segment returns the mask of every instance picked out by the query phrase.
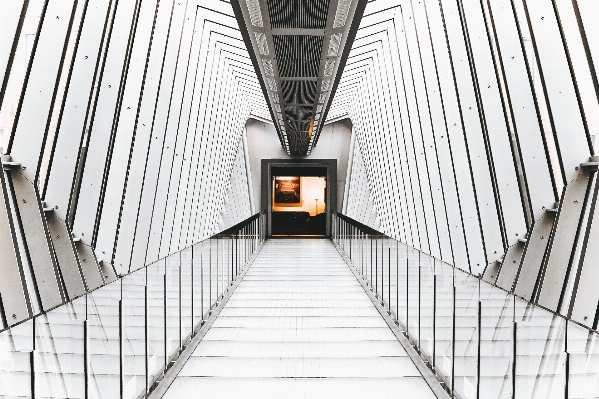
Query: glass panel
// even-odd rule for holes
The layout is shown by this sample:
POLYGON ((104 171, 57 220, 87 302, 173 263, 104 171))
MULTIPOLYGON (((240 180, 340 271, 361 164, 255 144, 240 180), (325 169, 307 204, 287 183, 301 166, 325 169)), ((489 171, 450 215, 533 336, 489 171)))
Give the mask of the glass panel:
POLYGON ((512 350, 513 344, 512 337, 514 314, 514 301, 513 296, 497 288, 482 282, 480 287, 482 304, 481 313, 482 328, 481 333, 481 371, 480 392, 495 392, 498 398, 511 398, 512 385, 511 378, 512 350))
MULTIPOLYGON (((119 313, 120 283, 116 282, 98 289, 88 295, 87 302, 88 331, 90 372, 90 397, 97 399, 106 399, 119 397, 120 364, 119 359, 119 313)), ((85 304, 83 304, 80 311, 85 312, 85 304)))
POLYGON ((164 347, 164 276, 165 269, 164 266, 164 261, 158 261, 147 267, 148 277, 147 283, 148 287, 148 369, 149 375, 148 380, 149 386, 152 386, 155 380, 160 377, 165 364, 164 347))
POLYGON ((193 273, 192 281, 190 281, 190 288, 193 300, 189 300, 193 311, 193 317, 191 321, 192 329, 195 328, 202 319, 201 310, 201 283, 202 279, 201 270, 201 260, 203 257, 201 251, 201 244, 195 244, 190 247, 190 263, 191 273, 193 273))
POLYGON ((191 299, 192 277, 191 268, 191 248, 187 248, 181 251, 181 260, 182 264, 181 269, 181 301, 182 307, 181 311, 182 317, 182 339, 184 342, 190 337, 193 327, 191 317, 192 313, 191 310, 192 306, 191 299))
POLYGON ((383 249, 384 237, 378 237, 374 243, 374 270, 373 285, 376 294, 379 300, 381 299, 382 295, 383 271, 383 261, 382 263, 383 255, 383 249))
POLYGON ((568 323, 568 351, 570 359, 569 363, 569 397, 574 398, 595 398, 599 397, 599 335, 595 332, 591 332, 587 329, 574 323, 568 323))
POLYGON ((388 298, 389 306, 390 309, 395 318, 397 318, 398 310, 399 279, 398 268, 398 256, 397 249, 399 242, 395 240, 389 240, 389 246, 387 254, 389 258, 388 263, 388 269, 390 288, 389 287, 390 294, 388 298))
POLYGON ((31 377, 30 368, 30 354, 33 347, 33 320, 29 320, 10 329, 0 333, 0 396, 5 397, 26 397, 30 396, 31 377))
MULTIPOLYGON (((72 303, 67 305, 59 307, 44 315, 39 316, 35 319, 36 325, 36 346, 38 353, 37 373, 38 377, 36 389, 36 394, 45 397, 60 398, 64 397, 75 398, 84 398, 84 377, 83 373, 84 359, 84 330, 83 321, 85 317, 84 308, 77 306, 80 311, 76 313, 72 303)), ((80 298, 75 301, 80 305, 86 300, 80 298)))
POLYGON ((167 347, 168 363, 175 358, 180 347, 180 329, 180 304, 179 300, 180 290, 180 281, 179 277, 180 267, 180 263, 179 254, 177 253, 166 258, 166 269, 167 311, 167 347))
POLYGON ((399 289, 398 294, 398 320, 404 327, 407 326, 407 291, 408 283, 407 281, 408 245, 398 244, 396 251, 398 257, 396 265, 398 276, 398 285, 399 289))
POLYGON ((139 392, 142 392, 145 386, 145 282, 143 273, 136 273, 122 278, 123 326, 123 353, 124 359, 123 363, 124 371, 123 381, 125 398, 131 398, 136 397, 139 392))
POLYGON ((419 301, 418 303, 419 295, 419 278, 420 266, 419 251, 413 248, 409 247, 406 261, 408 274, 407 278, 408 308, 408 331, 416 344, 420 338, 419 301))
POLYGON ((565 320, 531 304, 526 307, 519 305, 516 309, 516 315, 518 324, 517 333, 516 390, 516 397, 537 398, 564 398, 564 369, 565 365, 564 342, 565 320))
POLYGON ((437 302, 435 318, 436 318, 436 357, 435 362, 436 368, 439 372, 445 378, 446 386, 450 386, 452 370, 453 332, 453 308, 454 304, 453 293, 453 269, 450 265, 443 263, 436 264, 437 282, 437 302))
POLYGON ((461 396, 469 398, 476 398, 476 383, 478 330, 477 326, 478 312, 479 287, 478 284, 479 280, 462 272, 456 270, 455 278, 456 292, 456 307, 455 360, 455 391, 461 396))
POLYGON ((426 359, 431 360, 433 355, 434 338, 433 324, 434 312, 434 273, 435 259, 425 254, 421 254, 421 261, 420 308, 421 337, 420 344, 421 353, 424 354, 426 359))

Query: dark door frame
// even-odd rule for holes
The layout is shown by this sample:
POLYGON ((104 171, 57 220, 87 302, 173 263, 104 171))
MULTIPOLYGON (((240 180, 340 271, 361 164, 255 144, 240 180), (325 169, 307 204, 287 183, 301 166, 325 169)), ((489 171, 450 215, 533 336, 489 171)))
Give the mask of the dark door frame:
POLYGON ((277 167, 326 168, 327 171, 326 176, 327 181, 326 186, 326 226, 325 233, 326 237, 331 237, 331 213, 332 209, 337 203, 337 159, 262 159, 261 166, 261 209, 265 212, 267 220, 266 225, 267 225, 266 234, 268 238, 272 237, 272 216, 273 208, 271 199, 272 187, 272 168, 277 167))

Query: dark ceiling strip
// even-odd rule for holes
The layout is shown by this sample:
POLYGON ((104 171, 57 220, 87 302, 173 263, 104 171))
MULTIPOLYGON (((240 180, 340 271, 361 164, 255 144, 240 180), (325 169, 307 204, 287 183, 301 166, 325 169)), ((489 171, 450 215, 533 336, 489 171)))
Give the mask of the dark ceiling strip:
POLYGON ((295 28, 297 29, 272 29, 272 35, 280 35, 299 36, 297 35, 306 36, 322 36, 326 33, 324 29, 301 29, 295 28))

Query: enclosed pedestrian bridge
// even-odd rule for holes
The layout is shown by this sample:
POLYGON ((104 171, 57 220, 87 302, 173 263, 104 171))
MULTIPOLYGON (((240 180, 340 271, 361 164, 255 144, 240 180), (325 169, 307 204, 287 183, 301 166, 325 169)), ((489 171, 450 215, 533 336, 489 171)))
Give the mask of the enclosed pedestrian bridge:
POLYGON ((599 59, 599 2, 588 0, 2 0, 0 8, 0 398, 364 398, 599 398, 599 225, 596 140, 599 133, 599 87, 596 64, 599 59))

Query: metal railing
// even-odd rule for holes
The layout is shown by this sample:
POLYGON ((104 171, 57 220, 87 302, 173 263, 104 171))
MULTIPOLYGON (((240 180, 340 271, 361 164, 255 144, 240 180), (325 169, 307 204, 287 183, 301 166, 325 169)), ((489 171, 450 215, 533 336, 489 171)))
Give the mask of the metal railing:
POLYGON ((0 333, 0 397, 137 398, 147 397, 161 380, 250 262, 264 240, 264 214, 256 214, 238 225, 150 264, 88 294, 0 333))
POLYGON ((599 397, 599 336, 596 332, 487 283, 480 278, 398 241, 341 214, 334 214, 333 219, 333 240, 401 329, 410 342, 450 395, 457 398, 576 398, 599 397))

